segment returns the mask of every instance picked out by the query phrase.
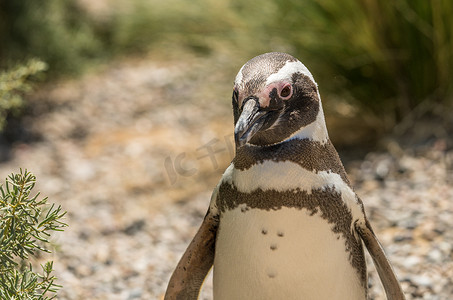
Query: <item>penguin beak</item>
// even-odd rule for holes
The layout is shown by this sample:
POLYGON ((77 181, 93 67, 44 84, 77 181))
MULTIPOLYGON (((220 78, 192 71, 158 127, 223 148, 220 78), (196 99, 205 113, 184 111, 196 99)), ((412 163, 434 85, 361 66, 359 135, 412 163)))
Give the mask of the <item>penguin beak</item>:
POLYGON ((255 98, 250 98, 244 103, 243 107, 242 112, 236 124, 234 133, 235 135, 235 141, 238 148, 245 144, 260 130, 264 123, 264 119, 266 119, 262 117, 266 114, 266 111, 260 111, 259 102, 255 98))

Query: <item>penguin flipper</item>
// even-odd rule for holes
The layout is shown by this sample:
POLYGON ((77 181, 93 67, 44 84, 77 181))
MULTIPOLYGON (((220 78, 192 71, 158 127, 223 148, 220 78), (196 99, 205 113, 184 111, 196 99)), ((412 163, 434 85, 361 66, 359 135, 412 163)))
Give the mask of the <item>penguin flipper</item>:
POLYGON ((384 287, 388 300, 404 300, 405 298, 404 294, 393 270, 391 265, 386 256, 382 247, 372 229, 367 219, 365 222, 355 222, 355 228, 358 233, 363 241, 366 247, 372 258, 378 272, 381 281, 384 287))
POLYGON ((219 222, 219 218, 209 209, 197 233, 184 253, 170 279, 165 295, 164 300, 194 300, 198 298, 199 292, 206 276, 212 266, 214 259, 216 234, 219 222))

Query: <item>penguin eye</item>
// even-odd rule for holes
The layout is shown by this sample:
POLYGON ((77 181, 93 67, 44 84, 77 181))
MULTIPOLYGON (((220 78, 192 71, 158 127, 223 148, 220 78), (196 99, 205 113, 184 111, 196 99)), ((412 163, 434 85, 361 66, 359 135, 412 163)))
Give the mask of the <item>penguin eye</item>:
POLYGON ((290 84, 285 84, 281 90, 280 93, 280 97, 283 98, 289 98, 291 96, 292 92, 292 88, 290 84))

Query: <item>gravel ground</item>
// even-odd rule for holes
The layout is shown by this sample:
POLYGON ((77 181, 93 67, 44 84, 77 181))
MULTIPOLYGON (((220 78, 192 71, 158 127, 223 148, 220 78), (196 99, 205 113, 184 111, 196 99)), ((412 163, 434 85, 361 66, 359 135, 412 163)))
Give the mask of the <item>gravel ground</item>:
MULTIPOLYGON (((52 201, 61 204, 67 212, 68 229, 55 237, 55 251, 48 259, 53 259, 59 284, 63 285, 58 299, 160 299, 164 293, 169 276, 199 225, 207 208, 211 192, 232 157, 232 119, 230 109, 230 85, 233 74, 224 71, 230 60, 220 55, 210 60, 197 58, 191 60, 159 62, 154 57, 118 62, 99 73, 45 87, 32 97, 30 111, 20 127, 14 128, 23 139, 11 144, 1 143, 0 175, 4 177, 22 167, 32 171, 38 178, 38 189, 52 201)), ((419 151, 399 148, 396 143, 390 144, 388 152, 370 153, 362 159, 348 162, 346 166, 357 191, 365 204, 370 219, 402 283, 407 299, 451 299, 453 295, 453 187, 453 151, 449 150, 445 140, 439 139, 419 151)), ((370 299, 385 299, 377 274, 369 259, 370 299)), ((211 299, 211 282, 209 278, 203 289, 203 299, 211 299)))

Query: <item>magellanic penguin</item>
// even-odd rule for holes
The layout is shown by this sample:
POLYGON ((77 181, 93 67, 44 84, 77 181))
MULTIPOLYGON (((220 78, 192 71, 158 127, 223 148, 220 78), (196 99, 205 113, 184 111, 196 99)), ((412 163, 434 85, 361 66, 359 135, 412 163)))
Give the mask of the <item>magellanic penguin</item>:
POLYGON ((404 295, 390 264, 366 217, 362 203, 353 190, 337 153, 328 136, 318 87, 311 73, 300 61, 288 54, 274 52, 257 56, 246 63, 236 76, 232 98, 235 128, 236 155, 213 192, 209 209, 199 230, 185 252, 171 278, 164 299, 197 299, 201 287, 208 272, 213 264, 213 290, 215 300, 288 299, 367 299, 367 274, 362 241, 374 261, 388 299, 404 299, 404 295))

